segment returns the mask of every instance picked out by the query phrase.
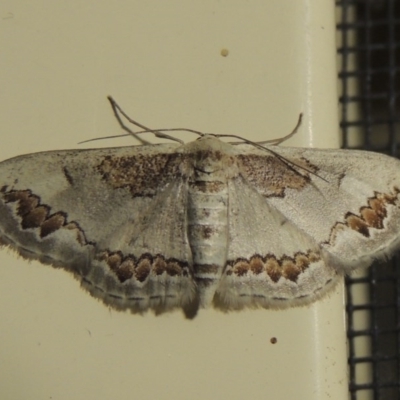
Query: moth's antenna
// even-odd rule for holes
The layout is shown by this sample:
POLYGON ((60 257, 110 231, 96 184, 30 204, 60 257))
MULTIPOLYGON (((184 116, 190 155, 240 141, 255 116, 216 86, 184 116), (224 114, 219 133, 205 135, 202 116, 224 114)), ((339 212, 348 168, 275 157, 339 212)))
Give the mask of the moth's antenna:
MULTIPOLYGON (((208 135, 213 135, 217 137, 230 137, 242 140, 239 142, 230 142, 230 144, 240 144, 244 142, 257 146, 258 145, 262 146, 266 144, 274 145, 278 145, 289 139, 296 134, 301 124, 302 120, 303 113, 300 113, 295 128, 287 135, 281 138, 274 139, 263 141, 257 142, 253 142, 246 139, 238 135, 226 134, 203 133, 192 129, 182 128, 158 129, 155 131, 161 132, 159 131, 166 132, 181 131, 185 131, 197 134, 200 136, 208 135)), ((139 131, 141 132, 136 132, 136 134, 147 132, 148 131, 139 131)))
MULTIPOLYGON (((107 139, 121 138, 122 137, 132 136, 132 131, 131 133, 125 134, 116 135, 106 136, 89 139, 82 141, 78 142, 78 144, 82 144, 94 141, 102 140, 107 139)), ((149 143, 142 139, 141 141, 138 137, 139 142, 140 141, 144 143, 143 144, 149 143)), ((140 132, 136 132, 136 136, 138 133, 142 133, 140 132)))
MULTIPOLYGON (((129 129, 129 133, 125 134, 113 135, 94 138, 78 142, 80 144, 99 140, 110 139, 125 137, 130 136, 135 136, 141 134, 155 131, 158 132, 171 132, 180 131, 180 132, 184 131, 197 134, 197 135, 202 136, 206 135, 206 134, 192 129, 186 128, 161 128, 159 129, 149 130, 145 130, 134 132, 130 131, 129 129)), ((143 144, 151 144, 143 139, 142 139, 143 144)), ((138 140, 140 140, 139 137, 138 140)))
POLYGON ((289 139, 294 136, 297 132, 300 126, 302 121, 303 113, 300 113, 298 119, 297 123, 295 127, 292 131, 292 132, 285 136, 281 138, 268 140, 269 141, 256 142, 259 144, 265 144, 278 145, 289 139))
POLYGON ((264 141, 254 142, 237 135, 227 134, 218 134, 214 136, 221 137, 230 137, 242 140, 239 142, 230 142, 230 144, 240 144, 244 142, 248 143, 255 146, 259 145, 263 148, 262 146, 266 144, 273 145, 278 145, 282 143, 290 138, 296 134, 301 124, 302 120, 303 113, 300 113, 299 116, 298 120, 294 129, 287 135, 281 138, 273 139, 264 141))
POLYGON ((172 140, 184 145, 184 143, 182 140, 164 133, 165 132, 169 132, 184 131, 196 134, 200 136, 207 135, 204 133, 193 129, 183 128, 171 128, 151 129, 141 124, 129 117, 112 97, 108 96, 107 98, 111 105, 114 115, 122 129, 129 133, 125 134, 107 136, 96 138, 90 139, 83 141, 79 142, 79 144, 100 140, 118 138, 128 136, 132 136, 138 140, 141 144, 146 145, 152 144, 144 139, 143 139, 138 136, 139 134, 151 132, 157 137, 172 140), (138 127, 144 129, 141 131, 135 132, 125 125, 121 118, 120 114, 126 118, 129 122, 138 127))
POLYGON ((182 140, 166 134, 160 131, 154 130, 147 127, 139 123, 131 118, 125 113, 114 99, 110 96, 107 97, 111 105, 114 114, 116 118, 122 129, 129 133, 128 134, 133 136, 139 141, 143 144, 149 144, 151 143, 139 137, 137 133, 134 132, 124 124, 120 116, 120 114, 124 116, 129 122, 138 127, 145 130, 147 132, 152 132, 156 137, 161 138, 168 139, 183 144, 185 143, 182 140))
POLYGON ((124 112, 114 100, 111 96, 106 97, 109 101, 111 105, 114 115, 118 122, 121 128, 127 132, 129 133, 127 134, 136 138, 142 145, 149 144, 151 143, 141 138, 134 132, 124 124, 120 116, 119 112, 129 121, 131 122, 129 116, 127 116, 124 112))
MULTIPOLYGON (((196 134, 200 136, 210 135, 214 135, 216 134, 208 133, 203 133, 203 132, 188 128, 161 128, 159 129, 155 129, 155 131, 160 132, 171 132, 182 131, 196 134)), ((135 132, 138 134, 144 133, 149 131, 138 131, 140 132, 135 132)))

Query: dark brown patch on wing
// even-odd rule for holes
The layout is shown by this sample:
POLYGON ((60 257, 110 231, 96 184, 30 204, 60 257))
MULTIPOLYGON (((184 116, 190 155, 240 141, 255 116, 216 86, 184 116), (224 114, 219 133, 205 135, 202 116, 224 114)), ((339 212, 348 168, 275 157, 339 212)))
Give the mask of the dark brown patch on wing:
POLYGON ((27 190, 14 191, 14 190, 7 191, 5 186, 2 190, 3 196, 6 203, 11 202, 18 202, 17 211, 18 215, 22 217, 29 213, 36 208, 39 204, 39 197, 31 193, 31 191, 27 190))
POLYGON ((21 224, 23 229, 36 228, 40 227, 47 218, 49 214, 49 207, 41 205, 40 205, 24 215, 23 214, 22 222, 21 224))
POLYGON ((108 266, 115 274, 118 279, 121 283, 133 278, 140 282, 144 282, 151 274, 158 276, 165 274, 172 277, 179 276, 188 276, 189 272, 187 263, 173 259, 166 259, 161 255, 154 256, 150 254, 144 254, 138 259, 132 255, 125 256, 119 251, 115 252, 105 251, 96 257, 101 261, 105 261, 108 266))
POLYGON ((269 258, 265 260, 265 269, 267 274, 271 279, 272 281, 276 283, 281 278, 282 274, 282 268, 280 264, 276 258, 274 257, 267 257, 269 258))
POLYGON ((112 188, 121 188, 128 187, 133 196, 154 196, 160 188, 162 188, 173 179, 181 175, 179 166, 184 162, 185 155, 178 153, 172 154, 155 154, 149 155, 137 154, 133 156, 125 156, 121 157, 111 156, 106 156, 100 164, 96 168, 97 172, 102 175, 102 179, 112 186, 112 188))
POLYGON ((171 260, 166 263, 166 271, 167 275, 172 276, 180 276, 182 273, 182 268, 181 263, 176 260, 171 260))
POLYGON ((337 232, 346 227, 347 227, 357 232, 366 237, 370 237, 370 228, 379 229, 384 229, 384 221, 387 216, 387 205, 395 205, 398 200, 398 195, 400 192, 399 188, 394 188, 393 193, 388 194, 375 192, 375 195, 367 200, 368 206, 364 206, 360 208, 359 215, 350 212, 345 215, 345 221, 336 223, 332 229, 330 238, 328 242, 329 244, 335 241, 337 232))
POLYGON ((293 282, 297 282, 299 275, 309 268, 310 264, 321 260, 320 255, 312 251, 305 253, 298 252, 293 257, 285 256, 278 258, 270 253, 264 257, 257 255, 252 256, 250 259, 239 259, 229 262, 226 273, 228 275, 235 275, 239 277, 247 275, 258 275, 262 273, 266 273, 270 277, 273 282, 278 282, 282 277, 293 282))
MULTIPOLYGON (((129 267, 129 271, 130 271, 134 270, 134 274, 137 280, 141 282, 145 281, 149 274, 151 269, 151 261, 147 258, 143 258, 145 259, 142 259, 138 262, 136 268, 134 263, 132 259, 126 260, 121 264, 123 268, 125 263, 129 267)), ((127 278, 128 280, 128 274, 127 276, 126 280, 127 278)))
POLYGON ((250 270, 251 270, 253 274, 259 274, 263 271, 264 265, 262 258, 258 256, 254 256, 250 261, 250 270))
POLYGON ((250 185, 255 187, 259 193, 267 197, 283 197, 286 189, 294 189, 301 190, 309 184, 310 178, 308 171, 316 172, 318 169, 307 160, 303 159, 296 160, 297 166, 290 163, 286 164, 278 158, 274 156, 263 156, 251 155, 238 155, 237 158, 239 165, 240 174, 250 185))
POLYGON ((167 270, 167 264, 166 260, 162 257, 157 257, 156 260, 154 260, 152 264, 154 273, 157 275, 161 275, 163 272, 167 270))
POLYGON ((369 228, 366 222, 361 218, 356 215, 349 213, 346 218, 346 222, 347 226, 363 235, 364 236, 369 237, 369 228))
POLYGON ((51 214, 51 207, 45 204, 41 204, 40 197, 32 193, 31 190, 7 190, 6 186, 2 187, 0 192, 5 203, 17 203, 17 214, 21 219, 21 227, 23 230, 28 229, 40 229, 40 238, 44 238, 54 232, 62 228, 76 231, 76 240, 83 246, 89 244, 82 229, 78 226, 80 225, 74 221, 69 222, 66 213, 61 211, 51 214))
POLYGON ((42 237, 44 237, 54 232, 64 226, 67 219, 67 215, 65 213, 59 212, 52 215, 45 220, 41 225, 41 233, 42 237))
POLYGON ((64 175, 68 183, 72 186, 74 182, 72 177, 67 168, 65 167, 64 166, 63 171, 64 175))

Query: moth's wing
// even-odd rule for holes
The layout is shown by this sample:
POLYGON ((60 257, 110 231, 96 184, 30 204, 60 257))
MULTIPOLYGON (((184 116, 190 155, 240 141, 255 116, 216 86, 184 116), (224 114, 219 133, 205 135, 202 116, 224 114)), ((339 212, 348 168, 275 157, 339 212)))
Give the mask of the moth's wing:
POLYGON ((399 195, 400 191, 400 162, 393 158, 374 153, 360 151, 328 150, 272 147, 271 149, 288 162, 280 160, 276 155, 258 151, 244 145, 238 147, 237 160, 240 172, 232 182, 229 190, 230 208, 229 226, 231 239, 228 254, 229 261, 216 298, 216 305, 223 308, 240 308, 246 305, 260 305, 266 307, 284 307, 300 304, 306 304, 318 298, 331 288, 339 276, 356 268, 369 266, 373 261, 389 257, 400 245, 399 227, 400 223, 399 195))
POLYGON ((240 177, 231 181, 229 187, 229 236, 228 261, 214 298, 214 305, 218 308, 225 309, 240 309, 244 307, 260 306, 268 308, 283 308, 310 303, 325 294, 337 281, 340 275, 331 265, 327 264, 323 252, 314 238, 302 230, 278 209, 256 191, 244 178, 240 177))
POLYGON ((95 296, 102 298, 108 305, 139 312, 151 308, 162 311, 190 303, 194 292, 194 286, 190 264, 190 250, 186 236, 185 208, 187 191, 186 182, 178 177, 180 160, 176 152, 176 145, 156 145, 103 149, 44 152, 17 157, 0 163, 0 236, 2 243, 12 247, 25 257, 70 270, 81 278, 84 286, 95 296))
MULTIPOLYGON (((400 218, 399 198, 400 192, 400 160, 378 153, 352 150, 295 149, 283 148, 278 151, 282 156, 294 161, 298 160, 315 173, 310 175, 310 184, 305 186, 300 197, 296 195, 296 190, 288 190, 284 200, 290 207, 291 211, 287 210, 285 215, 304 231, 311 235, 330 256, 336 267, 347 272, 359 267, 367 267, 377 260, 384 260, 391 256, 400 244, 400 236, 399 232, 400 218)), ((285 206, 275 197, 272 201, 274 206, 283 212, 285 206)))

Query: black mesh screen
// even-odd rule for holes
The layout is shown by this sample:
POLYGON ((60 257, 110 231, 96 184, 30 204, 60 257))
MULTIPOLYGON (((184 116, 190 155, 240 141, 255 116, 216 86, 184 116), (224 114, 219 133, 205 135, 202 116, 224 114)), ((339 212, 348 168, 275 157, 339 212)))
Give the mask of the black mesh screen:
MULTIPOLYGON (((380 152, 399 157, 398 144, 400 137, 400 0, 344 0, 337 2, 339 40, 338 44, 341 96, 341 126, 343 138, 343 147, 348 148, 360 148, 380 152)), ((348 303, 347 307, 349 352, 350 398, 354 400, 367 399, 381 400, 400 399, 400 258, 396 257, 387 263, 373 266, 370 270, 347 279, 347 289, 348 303)))

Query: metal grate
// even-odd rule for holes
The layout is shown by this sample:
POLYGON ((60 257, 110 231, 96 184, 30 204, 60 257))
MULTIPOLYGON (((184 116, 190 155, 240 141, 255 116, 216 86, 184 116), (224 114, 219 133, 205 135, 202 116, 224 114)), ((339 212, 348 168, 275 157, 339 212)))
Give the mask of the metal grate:
MULTIPOLYGON (((343 147, 348 148, 360 148, 381 152, 399 157, 398 145, 400 130, 400 0, 343 0, 337 2, 338 16, 340 85, 341 89, 341 126, 343 138, 343 147)), ((396 257, 388 263, 374 266, 362 275, 352 276, 347 279, 347 303, 349 353, 350 395, 351 400, 371 399, 376 400, 400 399, 400 258, 396 257)))

